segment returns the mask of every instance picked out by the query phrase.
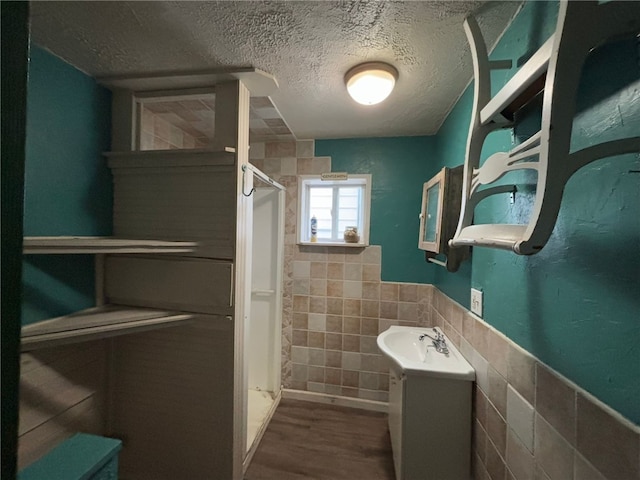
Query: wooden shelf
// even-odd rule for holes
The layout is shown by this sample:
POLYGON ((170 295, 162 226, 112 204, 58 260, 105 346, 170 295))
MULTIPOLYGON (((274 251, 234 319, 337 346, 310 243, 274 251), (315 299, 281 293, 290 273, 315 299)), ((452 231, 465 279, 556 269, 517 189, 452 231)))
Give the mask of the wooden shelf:
POLYGON ((68 315, 36 323, 22 327, 21 336, 22 352, 42 348, 103 338, 166 327, 196 318, 196 314, 114 305, 105 305, 84 310, 68 315))
POLYGON ((178 253, 193 252, 197 246, 197 242, 150 240, 139 240, 110 237, 57 236, 44 236, 42 237, 24 237, 23 244, 23 253, 28 254, 87 254, 110 253, 178 253))
POLYGON ((523 106, 544 88, 544 81, 552 50, 555 35, 551 35, 549 39, 542 46, 518 71, 506 84, 486 105, 480 112, 480 124, 486 125, 492 122, 503 125, 511 124, 513 120, 512 114, 523 106))

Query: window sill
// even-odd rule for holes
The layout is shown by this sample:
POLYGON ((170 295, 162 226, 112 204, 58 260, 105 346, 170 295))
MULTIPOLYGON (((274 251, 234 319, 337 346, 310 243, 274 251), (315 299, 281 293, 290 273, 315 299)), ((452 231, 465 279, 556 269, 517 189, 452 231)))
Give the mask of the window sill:
POLYGON ((333 247, 347 247, 364 248, 370 245, 363 243, 358 243, 336 242, 297 242, 298 245, 311 246, 326 247, 324 246, 333 247))

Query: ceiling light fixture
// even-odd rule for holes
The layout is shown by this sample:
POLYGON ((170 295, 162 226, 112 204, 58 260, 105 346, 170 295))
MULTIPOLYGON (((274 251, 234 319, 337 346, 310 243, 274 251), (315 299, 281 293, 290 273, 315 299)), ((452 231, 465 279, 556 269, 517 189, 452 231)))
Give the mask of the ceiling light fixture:
POLYGON ((345 83, 350 96, 357 102, 364 105, 373 105, 381 102, 389 96, 393 89, 398 76, 398 71, 391 65, 381 62, 369 62, 355 66, 348 71, 345 76, 345 83))

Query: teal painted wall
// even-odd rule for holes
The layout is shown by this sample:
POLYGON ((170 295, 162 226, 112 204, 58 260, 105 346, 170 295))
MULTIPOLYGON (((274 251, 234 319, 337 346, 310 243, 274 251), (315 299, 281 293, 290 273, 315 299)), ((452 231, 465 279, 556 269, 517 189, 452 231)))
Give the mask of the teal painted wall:
POLYGON ((372 173, 372 188, 370 244, 382 246, 382 279, 386 281, 433 283, 433 273, 436 267, 425 262, 423 252, 417 249, 419 233, 419 218, 423 183, 433 176, 437 171, 438 160, 435 151, 435 138, 423 136, 418 137, 324 140, 316 140, 315 145, 315 156, 332 156, 332 171, 344 171, 355 174, 362 173, 372 173))
MULTIPOLYGON (((501 250, 474 247, 471 269, 452 275, 437 271, 434 282, 442 291, 464 304, 468 304, 468 283, 484 291, 484 319, 540 359, 636 423, 640 423, 640 347, 637 342, 640 337, 640 228, 640 175, 629 172, 640 169, 640 155, 627 155, 598 161, 580 170, 567 184, 557 224, 549 242, 541 252, 531 257, 523 257, 501 250)), ((631 40, 607 46, 594 52, 586 64, 578 91, 578 114, 574 122, 572 149, 576 150, 603 141, 638 134, 640 130, 640 67, 636 40, 631 40)), ((492 58, 524 59, 542 43, 555 27, 558 3, 533 2, 525 5, 492 54, 492 58)), ((470 87, 452 111, 437 136, 438 157, 447 165, 460 163, 463 158, 473 94, 470 87)), ((482 204, 475 212, 479 223, 518 223, 531 207, 533 197, 527 176, 521 174, 514 179, 520 191, 515 205, 510 205, 506 198, 495 198, 482 204)), ((507 150, 533 132, 540 114, 534 109, 513 137, 511 129, 495 133, 486 141, 483 158, 496 151, 507 150)), ((493 93, 509 79, 514 70, 492 76, 493 93)))
MULTIPOLYGON (((507 70, 497 70, 492 72, 492 90, 494 94, 513 76, 518 69, 546 40, 554 32, 559 3, 539 1, 527 4, 516 18, 489 57, 494 60, 509 59, 513 60, 514 68, 507 70)), ((456 104, 439 130, 436 138, 438 155, 442 160, 442 166, 453 167, 464 163, 468 133, 473 102, 473 83, 466 90, 456 104)), ((441 268, 435 271, 435 283, 439 289, 465 307, 469 309, 473 259, 463 264, 459 271, 452 274, 441 268)), ((511 210, 512 216, 524 215, 530 207, 530 198, 524 194, 531 191, 531 186, 521 183, 527 179, 527 173, 513 173, 505 176, 503 183, 516 183, 520 191, 515 206, 509 207, 506 195, 485 201, 481 206, 491 205, 491 209, 499 209, 505 216, 511 213, 505 209, 511 210)), ((495 131, 486 138, 482 153, 483 160, 496 151, 509 151, 516 143, 511 130, 495 131)), ((474 257, 480 255, 477 248, 471 253, 474 257)), ((528 128, 531 123, 536 123, 534 118, 533 122, 528 120, 524 123, 528 128)), ((535 129, 531 133, 535 133, 539 128, 539 122, 535 129)))
MULTIPOLYGON (((25 178, 24 235, 110 235, 112 226, 112 179, 101 152, 109 150, 110 140, 110 92, 97 84, 93 79, 33 44, 31 49, 27 101, 27 128, 25 178)), ((93 256, 77 255, 29 255, 24 258, 22 317, 23 324, 65 314, 94 305, 93 256)))
MULTIPOLYGON (((458 101, 439 130, 435 138, 436 142, 437 156, 440 160, 440 166, 454 167, 464 164, 467 137, 473 98, 473 88, 468 88, 458 101)), ((442 291, 462 305, 469 309, 470 299, 471 273, 471 261, 467 260, 462 264, 457 272, 451 273, 442 268, 434 269, 434 282, 442 291)))
MULTIPOLYGON (((426 263, 416 245, 421 185, 442 167, 463 164, 473 96, 472 86, 465 91, 435 137, 328 140, 316 140, 316 155, 332 157, 332 170, 374 174, 374 194, 371 216, 371 243, 383 246, 382 280, 434 283, 441 291, 468 308, 471 285, 484 291, 484 319, 518 344, 635 423, 640 423, 640 344, 640 214, 640 174, 629 172, 640 170, 640 154, 599 160, 577 172, 567 185, 555 230, 545 248, 535 256, 524 257, 500 250, 475 247, 470 261, 454 274, 426 263)), ((637 40, 628 40, 597 49, 587 61, 578 90, 578 108, 572 139, 572 150, 612 139, 640 133, 640 68, 637 40)), ((554 32, 558 9, 558 3, 537 1, 526 3, 490 56, 494 59, 512 59, 518 67, 554 32)), ((529 174, 520 172, 504 180, 518 185, 516 204, 510 205, 505 195, 487 200, 476 210, 479 222, 518 223, 530 210, 534 193, 529 174)), ((482 159, 497 151, 506 151, 536 131, 539 124, 539 106, 534 105, 523 117, 517 131, 505 130, 491 134, 484 145, 482 159)), ((516 68, 492 73, 492 89, 495 93, 516 72, 516 68)))

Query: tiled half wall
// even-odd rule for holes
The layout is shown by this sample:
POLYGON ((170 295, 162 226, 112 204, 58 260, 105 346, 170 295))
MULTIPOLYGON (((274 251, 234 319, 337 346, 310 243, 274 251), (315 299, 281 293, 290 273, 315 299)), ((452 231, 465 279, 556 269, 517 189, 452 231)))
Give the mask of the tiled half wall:
POLYGON ((475 480, 631 480, 640 478, 640 428, 624 419, 577 386, 554 371, 438 290, 433 290, 431 318, 433 326, 439 326, 476 370, 476 384, 474 388, 473 464, 475 480))
POLYGON ((343 248, 326 248, 319 252, 316 247, 300 247, 294 252, 293 269, 293 293, 291 359, 291 388, 380 401, 388 401, 388 367, 377 346, 377 334, 392 325, 428 325, 429 300, 432 290, 430 285, 403 284, 380 282, 380 246, 372 246, 363 249, 343 248))
POLYGON ((253 144, 250 153, 253 164, 287 187, 286 203, 282 373, 284 387, 373 400, 387 401, 388 375, 387 366, 375 343, 377 334, 392 325, 439 326, 475 368, 477 377, 474 389, 473 442, 473 476, 477 480, 640 480, 640 428, 630 423, 544 364, 431 285, 385 282, 380 280, 381 246, 371 246, 363 249, 298 246, 295 241, 297 204, 297 174, 323 174, 331 169, 330 158, 313 157, 313 141, 253 144))

